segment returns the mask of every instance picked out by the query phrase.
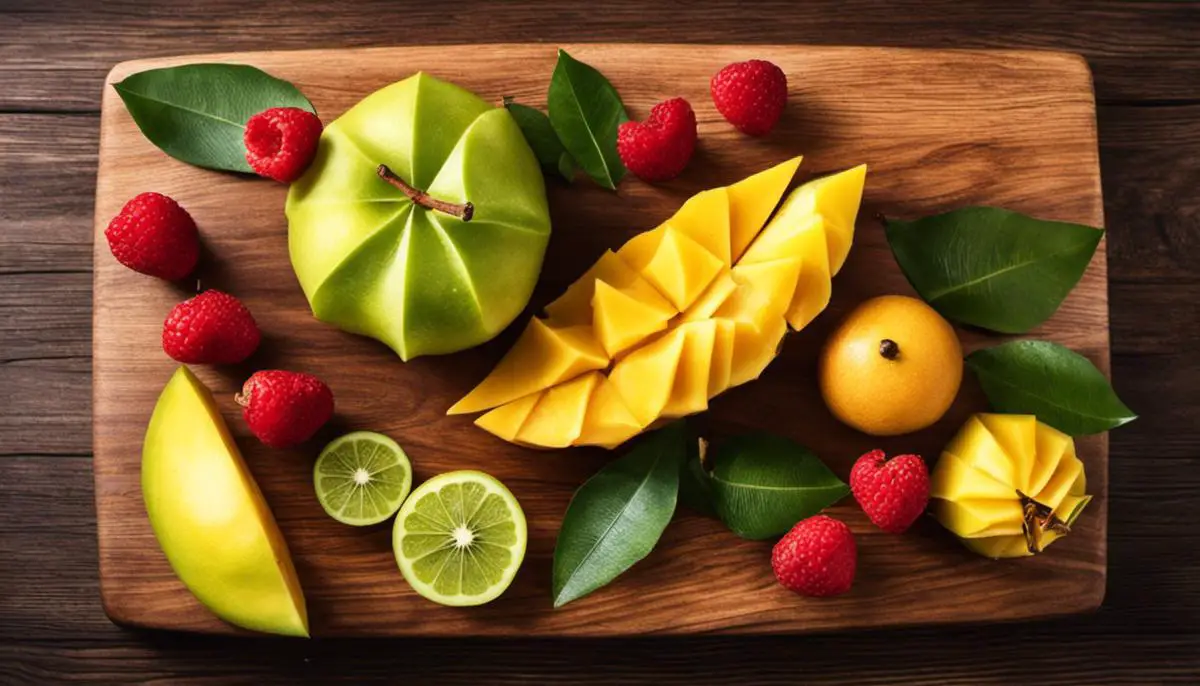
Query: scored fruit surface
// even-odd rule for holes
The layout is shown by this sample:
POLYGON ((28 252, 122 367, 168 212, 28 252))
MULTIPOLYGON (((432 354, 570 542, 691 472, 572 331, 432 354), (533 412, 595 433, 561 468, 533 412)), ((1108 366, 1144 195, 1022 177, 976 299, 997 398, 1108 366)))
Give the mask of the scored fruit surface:
POLYGON ((535 285, 549 237, 550 222, 542 172, 512 115, 457 86, 420 73, 370 94, 323 130, 313 164, 290 189, 286 209, 289 225, 289 251, 294 270, 315 316, 340 328, 381 340, 406 361, 420 355, 450 353, 480 344, 503 330, 524 308, 535 285), (442 202, 473 207, 471 215, 461 217, 415 204, 405 193, 379 176, 383 164, 400 180, 442 202))
POLYGON ((787 328, 802 329, 829 304, 832 277, 839 271, 850 248, 865 181, 865 165, 807 183, 794 190, 771 217, 802 159, 797 157, 726 187, 706 190, 688 199, 670 219, 604 255, 558 299, 546 306, 546 318, 533 318, 514 346, 478 386, 448 410, 449 415, 487 411, 475 424, 508 441, 545 449, 587 444, 614 448, 659 421, 703 411, 716 394, 757 378, 777 353, 787 328))
POLYGON ((931 508, 938 521, 958 536, 970 550, 993 559, 1034 555, 1065 534, 1092 498, 1085 494, 1086 478, 1083 463, 1077 458, 1073 439, 1029 415, 979 414, 972 416, 945 449, 931 477, 931 508))

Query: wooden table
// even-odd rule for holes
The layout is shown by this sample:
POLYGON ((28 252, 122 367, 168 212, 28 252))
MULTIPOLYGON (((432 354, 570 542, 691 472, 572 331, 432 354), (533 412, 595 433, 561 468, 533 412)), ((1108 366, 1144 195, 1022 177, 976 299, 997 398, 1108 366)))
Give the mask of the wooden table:
POLYGON ((245 0, 199 0, 151 9, 139 0, 0 0, 0 683, 114 682, 335 681, 600 683, 605 681, 783 683, 1154 683, 1200 679, 1200 529, 1196 529, 1200 463, 1200 354, 1193 350, 1200 336, 1200 4, 1177 2, 1038 2, 1033 9, 1002 3, 931 0, 885 11, 869 0, 756 3, 641 3, 618 8, 564 0, 523 4, 458 2, 440 11, 433 2, 291 2, 266 9, 245 0), (561 42, 595 40, 865 44, 916 46, 1052 48, 1082 52, 1094 69, 1107 217, 1114 384, 1142 419, 1112 435, 1108 596, 1098 614, 1046 622, 808 637, 569 641, 317 641, 305 643, 133 633, 111 625, 100 609, 90 456, 91 234, 100 88, 105 71, 118 61, 136 57, 212 51, 480 41, 561 42))

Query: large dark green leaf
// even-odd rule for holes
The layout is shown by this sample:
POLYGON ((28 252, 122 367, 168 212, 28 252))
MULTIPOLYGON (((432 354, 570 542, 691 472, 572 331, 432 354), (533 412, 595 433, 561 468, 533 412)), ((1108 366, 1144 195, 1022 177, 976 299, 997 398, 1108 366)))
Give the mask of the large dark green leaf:
POLYGON ((176 159, 202 167, 241 172, 252 172, 245 158, 244 125, 254 114, 273 107, 297 107, 316 113, 313 106, 295 86, 248 65, 226 64, 194 64, 139 72, 113 85, 144 135, 159 148, 176 159))
POLYGON ((888 220, 886 235, 899 265, 919 295, 945 317, 961 323, 1005 333, 1024 333, 1049 318, 1081 277, 1103 235, 1103 231, 1077 224, 1039 220, 1016 212, 990 207, 970 207, 911 222, 888 220))
POLYGON ((763 539, 783 535, 797 522, 815 514, 839 501, 849 492, 849 487, 835 475, 809 450, 788 439, 763 433, 735 437, 722 445, 715 456, 710 480, 715 507, 720 517, 734 533, 744 538, 763 539))
POLYGON ((573 180, 575 164, 573 160, 557 136, 547 116, 539 110, 517 103, 505 97, 504 104, 517 123, 544 170, 553 173, 558 173, 568 182, 573 180))
POLYGON ((680 421, 646 437, 627 455, 611 463, 586 482, 575 494, 564 517, 555 549, 553 575, 553 603, 558 607, 586 595, 607 584, 649 554, 656 544, 675 511, 680 471, 685 455, 685 427, 680 421))
POLYGON ((557 63, 551 79, 548 95, 549 120, 560 141, 578 164, 595 182, 613 190, 626 171, 617 152, 616 144, 618 127, 628 119, 624 106, 614 87, 601 73, 592 67, 576 60, 563 50, 559 50, 557 63))
POLYGON ((966 358, 966 365, 976 374, 993 409, 1003 413, 1034 414, 1040 420, 1072 436, 1098 433, 1112 429, 1134 420, 1136 416, 1116 395, 1105 376, 1086 358, 1056 343, 1027 340, 1012 342, 977 351, 966 358))

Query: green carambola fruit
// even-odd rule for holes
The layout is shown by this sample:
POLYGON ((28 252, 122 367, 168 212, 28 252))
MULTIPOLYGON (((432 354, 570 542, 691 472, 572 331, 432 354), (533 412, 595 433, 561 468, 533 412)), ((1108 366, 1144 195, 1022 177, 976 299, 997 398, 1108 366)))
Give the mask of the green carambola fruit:
POLYGON ((510 114, 455 85, 420 73, 369 95, 324 129, 314 163, 290 189, 286 206, 291 262, 315 317, 345 330, 377 338, 407 360, 422 355, 454 352, 486 342, 507 326, 526 305, 539 273, 551 228, 543 178, 537 160, 510 114), (396 183, 405 184, 427 195, 415 202, 396 183), (381 165, 385 165, 397 179, 385 180, 381 165))

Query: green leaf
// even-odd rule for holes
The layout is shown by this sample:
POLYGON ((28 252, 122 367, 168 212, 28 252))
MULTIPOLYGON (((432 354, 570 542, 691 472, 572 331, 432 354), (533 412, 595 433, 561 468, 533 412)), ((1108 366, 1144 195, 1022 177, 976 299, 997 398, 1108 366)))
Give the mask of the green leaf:
POLYGON ((898 264, 921 297, 948 319, 1003 333, 1024 333, 1049 318, 1081 277, 1103 235, 1104 231, 1077 224, 1039 220, 1016 212, 990 207, 970 207, 910 222, 887 220, 886 234, 898 264))
POLYGON ((704 516, 713 517, 717 516, 713 501, 711 479, 706 469, 704 460, 707 442, 688 435, 687 440, 687 455, 681 468, 678 500, 680 504, 704 516))
POLYGON ((737 437, 726 442, 716 454, 710 479, 715 506, 720 517, 736 535, 750 539, 764 539, 782 535, 799 521, 815 514, 837 502, 849 493, 849 487, 835 475, 809 450, 788 439, 764 433, 757 433, 737 437))
POLYGON ((559 173, 566 181, 572 182, 574 173, 574 161, 567 152, 551 125, 548 117, 539 110, 517 103, 506 97, 504 101, 505 106, 516 121, 524 136, 544 170, 554 173, 559 173))
POLYGON ((295 86, 248 65, 226 64, 194 64, 139 72, 113 85, 145 137, 173 158, 202 167, 239 172, 253 172, 246 160, 243 138, 245 124, 254 114, 273 107, 296 107, 316 113, 313 106, 295 86))
POLYGON ((684 442, 686 431, 681 421, 649 435, 625 456, 611 463, 586 482, 575 494, 565 514, 556 545, 552 580, 554 606, 558 607, 584 596, 610 582, 648 554, 653 549, 675 512, 680 470, 686 451, 684 442))
POLYGON ((583 170, 598 184, 613 190, 626 171, 617 152, 617 128, 628 119, 624 106, 614 87, 601 73, 592 67, 576 60, 560 48, 548 93, 549 120, 561 143, 583 170))
POLYGON ((1118 398, 1104 375, 1086 358, 1056 343, 1027 340, 1011 342, 974 352, 966 358, 966 364, 977 376, 992 408, 998 412, 1036 415, 1038 419, 1072 436, 1092 434, 1113 429, 1136 419, 1136 415, 1118 398))

